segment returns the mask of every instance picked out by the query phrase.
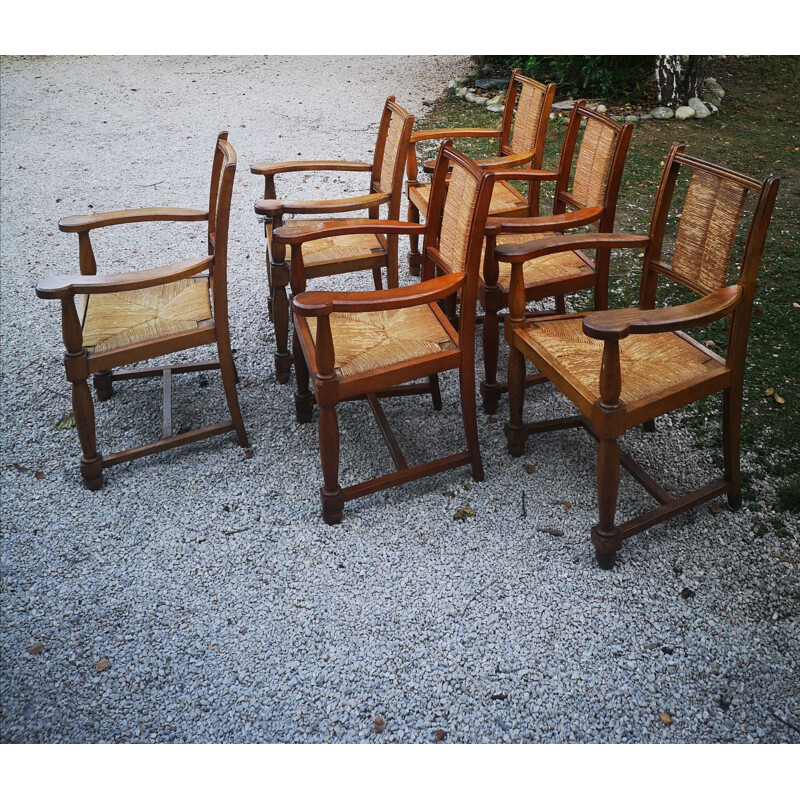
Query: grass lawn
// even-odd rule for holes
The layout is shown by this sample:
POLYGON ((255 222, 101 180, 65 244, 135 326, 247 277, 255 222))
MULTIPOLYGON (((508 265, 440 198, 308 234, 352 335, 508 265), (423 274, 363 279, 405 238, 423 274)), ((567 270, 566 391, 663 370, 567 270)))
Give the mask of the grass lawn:
MULTIPOLYGON (((709 72, 727 92, 719 113, 704 120, 642 122, 636 125, 626 165, 616 218, 616 230, 646 233, 664 159, 674 141, 686 143, 688 153, 761 179, 773 173, 782 179, 759 276, 756 299, 757 310, 751 326, 745 384, 742 441, 743 451, 757 456, 749 462, 758 466, 743 475, 745 500, 753 512, 761 509, 753 488, 753 479, 766 479, 776 488, 778 505, 783 511, 800 511, 800 109, 800 57, 764 57, 713 59, 709 72)), ((499 127, 500 116, 461 100, 449 91, 431 110, 419 127, 499 127)), ((635 252, 613 254, 610 282, 610 307, 636 305, 641 263, 635 252)), ((719 442, 721 394, 687 407, 685 420, 694 428, 699 444, 719 442)), ((556 168, 567 120, 550 120, 543 167, 556 168)), ((720 353, 725 351, 728 322, 724 320, 693 333, 699 340, 711 340, 720 353)), ((471 156, 496 155, 496 140, 458 139, 455 144, 471 156)), ((692 295, 680 288, 667 288, 662 278, 662 298, 668 302, 686 302, 692 295)), ((778 517, 764 521, 761 533, 790 536, 778 517)), ((590 307, 590 297, 573 296, 572 306, 576 311, 590 307)), ((433 156, 437 145, 433 143, 419 153, 433 156)), ((547 211, 549 199, 543 190, 542 211, 547 211)))

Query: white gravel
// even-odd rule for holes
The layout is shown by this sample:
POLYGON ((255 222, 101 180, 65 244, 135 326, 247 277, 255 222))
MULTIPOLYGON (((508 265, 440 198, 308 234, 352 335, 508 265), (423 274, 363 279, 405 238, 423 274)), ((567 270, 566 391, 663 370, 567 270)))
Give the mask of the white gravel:
MULTIPOLYGON (((4 58, 2 62, 2 680, 2 740, 8 742, 328 741, 431 742, 442 729, 448 742, 797 742, 800 722, 797 567, 779 556, 799 561, 797 520, 782 519, 795 538, 758 537, 752 511, 712 513, 707 505, 627 542, 612 573, 596 568, 587 532, 596 515, 593 441, 575 430, 532 440, 520 461, 505 454, 503 403, 496 421, 479 418, 487 482, 475 485, 467 468, 347 504, 342 525, 328 528, 319 518, 317 426, 295 424, 291 387, 274 382, 272 328, 267 319, 263 234, 251 209, 263 186, 247 169, 252 161, 309 158, 369 159, 382 102, 390 93, 415 114, 465 68, 465 59, 450 57, 244 57, 160 58, 4 58), (230 257, 231 322, 244 415, 255 457, 247 459, 231 435, 108 470, 103 490, 91 494, 79 484, 77 433, 54 427, 71 406, 63 372, 58 303, 37 300, 32 287, 45 275, 77 270, 77 239, 56 229, 62 215, 153 205, 205 206, 213 137, 226 128, 239 156, 230 257), (453 512, 468 502, 475 517, 454 523, 453 512), (371 733, 377 715, 386 720, 385 732, 371 733), (562 529, 562 538, 536 530, 542 526, 562 529), (99 673, 93 665, 104 657, 112 666, 99 673)), ((101 271, 154 265, 202 253, 202 226, 149 225, 98 231, 94 238, 101 271)), ((632 431, 626 445, 662 478, 686 489, 704 480, 717 453, 702 451, 674 415, 653 435, 632 431)), ((98 405, 98 438, 105 452, 158 436, 161 384, 150 381, 122 387, 110 402, 98 405)), ((455 375, 443 379, 445 410, 435 415, 421 398, 386 403, 401 439, 419 456, 462 447, 455 375)), ((350 403, 341 409, 343 484, 391 467, 365 407, 350 403)), ((205 388, 191 375, 175 379, 177 424, 213 421, 223 399, 219 379, 213 374, 205 388)), ((280 195, 329 196, 364 192, 363 177, 320 173, 279 181, 280 195)), ((647 508, 649 497, 625 476, 618 506, 622 515, 647 508)), ((543 416, 566 404, 549 388, 531 389, 527 411, 543 416)), ((772 516, 773 490, 764 484, 762 519, 772 516)), ((365 278, 347 278, 348 286, 368 285, 365 278)))

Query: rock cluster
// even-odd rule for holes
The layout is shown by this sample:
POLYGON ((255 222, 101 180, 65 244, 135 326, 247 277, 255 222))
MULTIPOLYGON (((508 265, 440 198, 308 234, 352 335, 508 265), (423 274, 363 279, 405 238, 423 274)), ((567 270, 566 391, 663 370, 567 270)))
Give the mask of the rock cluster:
MULTIPOLYGON (((702 98, 694 97, 689 99, 686 105, 673 109, 664 105, 654 108, 650 113, 640 114, 612 115, 612 119, 622 122, 639 122, 651 119, 662 120, 676 119, 681 121, 693 118, 704 119, 718 112, 718 108, 726 92, 713 77, 705 80, 702 98)), ((477 78, 477 72, 472 72, 467 77, 452 79, 449 83, 449 88, 455 91, 456 95, 468 102, 482 106, 493 113, 500 113, 504 110, 505 92, 493 97, 479 93, 504 89, 508 82, 503 78, 477 78)), ((558 112, 568 112, 574 107, 576 100, 568 99, 553 104, 552 120, 558 118, 558 112)), ((605 114, 608 109, 604 104, 589 107, 605 114)))

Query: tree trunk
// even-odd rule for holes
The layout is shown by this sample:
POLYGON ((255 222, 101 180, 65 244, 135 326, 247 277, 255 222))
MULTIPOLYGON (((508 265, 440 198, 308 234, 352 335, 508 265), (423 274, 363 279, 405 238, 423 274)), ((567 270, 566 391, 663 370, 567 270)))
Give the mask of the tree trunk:
POLYGON ((706 80, 710 60, 710 56, 689 56, 685 79, 685 89, 687 98, 698 97, 702 94, 704 81, 706 80))
POLYGON ((681 82, 682 63, 680 55, 661 55, 656 57, 656 80, 659 103, 666 105, 678 105, 680 101, 679 97, 681 82))

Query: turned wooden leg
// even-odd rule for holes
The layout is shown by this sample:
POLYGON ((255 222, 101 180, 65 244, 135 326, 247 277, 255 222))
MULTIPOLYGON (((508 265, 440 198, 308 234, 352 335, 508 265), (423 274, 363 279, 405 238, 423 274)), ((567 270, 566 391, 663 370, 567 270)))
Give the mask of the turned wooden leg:
POLYGON ((564 295, 559 295, 555 297, 555 309, 557 314, 566 314, 565 303, 565 299, 564 295))
POLYGON ((723 392, 723 447, 725 479, 732 484, 727 494, 728 504, 732 510, 738 510, 742 503, 741 486, 740 457, 741 417, 742 412, 741 399, 741 393, 729 388, 723 392))
POLYGON ((98 400, 103 401, 107 400, 112 396, 114 392, 112 380, 112 370, 106 370, 93 375, 93 383, 96 395, 98 400))
POLYGON ((292 357, 288 349, 289 303, 286 288, 287 284, 288 272, 284 264, 282 270, 273 270, 273 285, 272 310, 276 342, 275 367, 276 377, 279 383, 284 384, 290 380, 292 357))
POLYGON ((218 332, 217 345, 219 357, 221 376, 231 419, 234 425, 238 441, 241 447, 248 447, 249 443, 242 417, 238 397, 237 384, 237 376, 231 348, 228 326, 218 321, 217 326, 218 332))
MULTIPOLYGON (((413 234, 408 236, 409 242, 409 250, 407 258, 409 267, 409 272, 412 276, 419 277, 421 270, 421 255, 419 251, 419 235, 413 234)), ((408 222, 415 223, 419 223, 420 219, 419 211, 409 198, 407 217, 408 222)))
POLYGON ((296 418, 299 423, 306 423, 311 421, 313 410, 313 395, 309 387, 309 372, 304 353, 300 344, 296 327, 293 334, 293 344, 294 362, 297 387, 295 394, 295 402, 296 418))
POLYGON ((339 458, 339 438, 338 421, 335 406, 321 406, 318 424, 320 452, 324 482, 320 493, 322 504, 323 520, 330 525, 336 524, 341 521, 344 504, 344 499, 341 487, 338 482, 339 458))
POLYGON ((499 348, 499 320, 496 310, 485 310, 482 335, 484 367, 485 376, 480 386, 481 395, 483 399, 483 411, 487 414, 494 414, 497 410, 501 393, 497 380, 497 368, 499 348))
POLYGON ((619 451, 616 438, 600 438, 597 461, 597 480, 599 523, 591 529, 591 538, 595 548, 597 562, 603 569, 612 569, 616 560, 616 553, 621 547, 619 532, 615 524, 615 515, 619 482, 619 451))
POLYGON ((72 381, 72 399, 73 413, 82 451, 82 457, 80 463, 80 469, 84 485, 89 489, 98 490, 102 484, 102 459, 96 448, 96 432, 94 408, 90 390, 86 379, 72 381))
POLYGON ((377 267, 372 269, 373 280, 374 284, 376 290, 380 291, 383 287, 382 286, 382 281, 381 268, 377 267))
POLYGON ((526 369, 526 360, 524 355, 514 347, 510 347, 508 361, 508 384, 509 422, 505 427, 508 452, 515 457, 523 455, 526 438, 525 427, 523 421, 524 397, 526 369))

